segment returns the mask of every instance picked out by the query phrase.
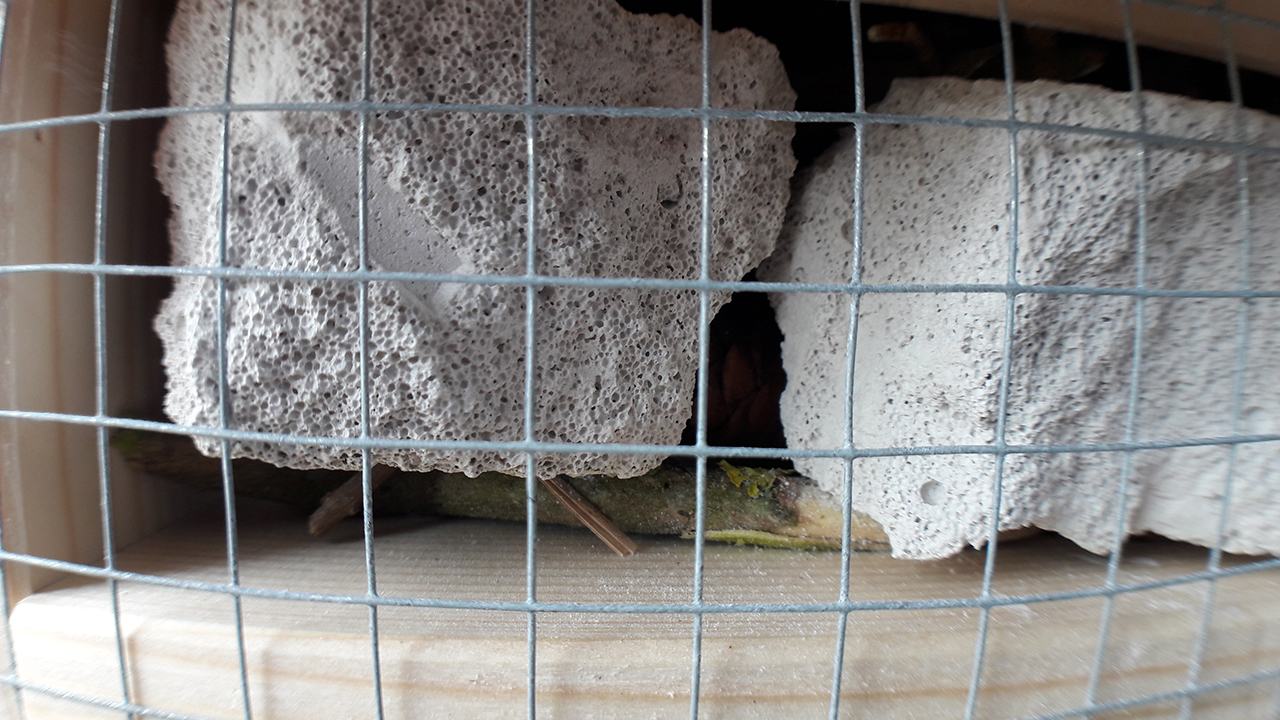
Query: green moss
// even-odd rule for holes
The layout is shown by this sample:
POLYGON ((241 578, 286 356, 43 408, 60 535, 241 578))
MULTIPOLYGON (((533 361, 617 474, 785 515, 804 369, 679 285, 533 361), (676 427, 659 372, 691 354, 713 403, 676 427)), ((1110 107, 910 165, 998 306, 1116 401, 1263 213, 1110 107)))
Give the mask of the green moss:
MULTIPOLYGON (((797 504, 801 484, 810 482, 787 470, 741 467, 723 461, 707 467, 705 528, 710 539, 778 547, 830 547, 818 541, 773 534, 780 529, 796 527, 801 519, 797 504)), ((686 463, 668 462, 639 478, 621 479, 597 475, 567 479, 583 496, 626 533, 685 535, 697 526, 697 473, 686 463)), ((515 520, 525 519, 525 478, 490 472, 471 479, 461 474, 399 472, 373 495, 376 514, 422 513, 515 520)), ((221 490, 223 480, 220 460, 201 455, 186 436, 128 430, 114 432, 112 443, 134 467, 159 477, 171 478, 197 490, 221 490)), ((352 471, 284 469, 244 458, 233 461, 236 494, 315 509, 325 494, 353 477, 352 471)), ((539 522, 579 525, 580 521, 540 484, 537 494, 539 522)))
MULTIPOLYGON (((749 545, 760 547, 779 548, 797 550, 838 550, 841 546, 840 541, 826 538, 794 537, 755 530, 710 530, 705 533, 706 540, 733 544, 738 546, 749 545)), ((692 539, 691 535, 685 535, 685 539, 692 539)))
POLYGON ((774 470, 745 467, 741 468, 736 467, 725 460, 719 460, 719 467, 724 470, 729 481, 733 483, 735 487, 741 487, 745 484, 748 497, 756 498, 762 490, 768 490, 772 488, 777 476, 774 470))

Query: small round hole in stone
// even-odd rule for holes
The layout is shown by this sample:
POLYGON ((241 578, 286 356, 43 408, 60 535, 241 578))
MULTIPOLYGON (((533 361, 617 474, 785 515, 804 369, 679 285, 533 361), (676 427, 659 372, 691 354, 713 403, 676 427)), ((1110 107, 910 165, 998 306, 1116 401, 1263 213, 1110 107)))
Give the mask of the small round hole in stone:
POLYGON ((938 481, 929 481, 920 486, 920 496, 925 503, 931 505, 938 505, 944 500, 946 493, 945 489, 938 481))

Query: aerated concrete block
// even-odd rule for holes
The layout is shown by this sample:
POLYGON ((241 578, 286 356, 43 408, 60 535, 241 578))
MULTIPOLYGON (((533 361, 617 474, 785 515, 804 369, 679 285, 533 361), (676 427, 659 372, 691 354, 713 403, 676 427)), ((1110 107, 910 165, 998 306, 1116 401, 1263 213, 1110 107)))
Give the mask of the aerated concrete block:
MULTIPOLYGON (((373 269, 509 277, 526 273, 528 198, 525 26, 523 5, 505 0, 374 1, 369 99, 418 107, 383 108, 368 115, 368 256, 373 269)), ((552 276, 698 279, 700 270, 702 134, 698 118, 547 115, 536 119, 536 271, 552 276)), ((378 280, 369 284, 369 433, 375 438, 460 441, 522 441, 525 437, 525 286, 378 280)), ((536 290, 535 438, 552 442, 677 444, 689 414, 695 387, 699 294, 691 290, 543 287, 536 290)), ((228 124, 226 264, 238 268, 323 271, 359 269, 358 115, 313 107, 234 113, 228 124)), ((361 436, 359 289, 353 281, 236 279, 226 282, 226 348, 230 427, 243 430, 347 438, 361 436)), ((536 100, 551 106, 699 108, 702 102, 701 30, 691 19, 628 14, 610 0, 553 0, 537 4, 536 100)), ((240 4, 235 39, 231 99, 237 103, 350 103, 362 99, 360 2, 299 0, 240 4)), ((793 167, 790 123, 734 120, 714 122, 711 277, 736 281, 772 251, 784 215, 793 167)), ((216 266, 219 262, 223 119, 219 114, 189 114, 168 121, 157 158, 160 179, 173 204, 171 230, 175 265, 216 266)), ((217 280, 184 275, 156 318, 169 379, 166 410, 179 424, 219 426, 217 280)), ((182 0, 169 38, 170 92, 174 105, 219 104, 224 93, 227 0, 182 0)), ((795 98, 773 45, 744 31, 714 34, 712 102, 716 108, 790 110, 795 98)), ((405 469, 524 472, 524 454, 481 450, 376 450, 373 460, 405 469)), ((235 441, 231 453, 293 467, 358 468, 361 454, 350 447, 235 441)), ((538 474, 638 476, 659 463, 660 455, 539 455, 538 474)), ((218 453, 218 442, 199 440, 202 452, 218 453)), ((717 293, 712 311, 728 299, 717 293)))
MULTIPOLYGON (((883 524, 899 557, 936 558, 987 542, 998 461, 988 450, 1001 440, 1016 450, 1003 460, 999 528, 1034 526, 1058 531, 1095 553, 1112 549, 1117 527, 1209 545, 1217 543, 1225 496, 1230 496, 1223 546, 1233 553, 1280 553, 1280 443, 1189 445, 1191 439, 1280 434, 1280 300, 1192 297, 1024 292, 1014 301, 1007 411, 1000 437, 1007 304, 1005 293, 878 292, 862 295, 853 368, 852 447, 891 451, 852 462, 853 506, 883 524), (1121 443, 1127 440, 1185 445, 1132 452, 1037 452, 1055 447, 1121 443), (1139 384, 1129 422, 1136 325, 1142 317, 1139 384), (951 448, 964 454, 895 453, 905 448, 951 448)), ((1171 291, 1280 290, 1280 154, 1270 152, 1236 155, 1230 142, 1280 148, 1280 119, 1230 106, 1146 93, 1148 132, 1183 139, 1141 144, 1131 137, 1039 129, 1017 133, 1017 281, 1029 287, 1138 288, 1139 217, 1145 209, 1143 287, 1171 291), (1241 208, 1241 178, 1247 179, 1248 211, 1241 208)), ((1005 129, 908 124, 867 126, 862 281, 874 285, 1007 283, 1010 266, 1010 133, 1005 129)), ((846 366, 851 294, 781 293, 773 296, 783 334, 787 383, 781 413, 790 448, 836 450, 846 447, 846 366)), ((787 219, 777 253, 762 270, 764 280, 850 284, 853 274, 855 136, 849 132, 807 177, 787 219)), ((1037 82, 1015 86, 1018 120, 1128 132, 1141 128, 1133 97, 1095 87, 1037 82)), ((997 120, 1009 118, 1003 82, 898 79, 878 110, 890 114, 997 120)), ((843 458, 796 459, 796 467, 835 493, 844 486, 843 458)))

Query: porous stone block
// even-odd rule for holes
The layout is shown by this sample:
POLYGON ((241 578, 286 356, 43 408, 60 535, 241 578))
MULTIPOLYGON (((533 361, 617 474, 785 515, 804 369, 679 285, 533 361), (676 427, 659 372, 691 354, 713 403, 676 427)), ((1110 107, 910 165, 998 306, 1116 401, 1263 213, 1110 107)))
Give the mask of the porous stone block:
MULTIPOLYGON (((528 116, 511 107, 527 101, 524 5, 503 0, 373 1, 369 99, 379 103, 469 105, 466 109, 383 108, 368 115, 368 255, 373 269, 492 276, 526 273, 528 116)), ((702 134, 699 119, 549 115, 536 118, 536 271, 553 276, 697 279, 700 271, 702 134)), ((369 432, 374 438, 461 441, 522 441, 525 436, 525 287, 518 285, 374 281, 369 284, 369 432)), ((542 287, 536 301, 535 438, 551 442, 677 444, 690 411, 695 385, 699 302, 696 290, 542 287)), ((238 268, 347 272, 359 268, 358 166, 360 130, 356 113, 315 108, 232 113, 228 126, 226 264, 238 268)), ((352 281, 233 279, 226 282, 227 382, 232 428, 345 439, 359 437, 361 406, 357 284, 352 281)), ((690 19, 629 14, 610 0, 553 0, 537 3, 537 101, 565 107, 702 107, 701 29, 690 19)), ((235 103, 356 102, 361 99, 361 3, 299 0, 239 5, 231 80, 235 103)), ((786 208, 793 166, 790 123, 727 120, 713 122, 711 278, 736 281, 771 252, 786 208)), ((173 264, 192 267, 219 264, 223 118, 217 114, 188 114, 169 120, 156 158, 160 180, 172 203, 173 264)), ((180 424, 219 426, 217 280, 184 275, 156 318, 168 374, 167 413, 180 424)), ((222 103, 228 33, 226 0, 181 0, 170 33, 168 54, 173 105, 222 103)), ((712 101, 716 108, 790 110, 795 100, 774 46, 743 30, 714 34, 712 101)), ((524 472, 524 454, 492 451, 377 449, 373 460, 406 469, 524 472)), ((231 453, 294 467, 357 468, 361 453, 349 447, 235 441, 231 453)), ((660 462, 659 455, 540 454, 538 474, 638 476, 660 462)), ((200 439, 202 452, 218 453, 218 443, 200 439)))
MULTIPOLYGON (((1280 290, 1280 156, 1272 151, 1239 156, 1221 142, 1280 147, 1280 120, 1261 113, 1154 93, 1144 94, 1149 133, 1188 140, 1139 144, 1131 138, 1037 128, 1017 133, 1017 281, 1025 285, 1113 289, 1138 287, 1140 197, 1146 194, 1144 287, 1172 291, 1280 290), (1245 157, 1249 207, 1241 208, 1241 157, 1245 157)), ((1152 296, 1141 302, 1131 295, 1028 292, 1015 296, 1004 443, 1039 448, 1276 434, 1280 429, 1280 300, 1152 296), (1132 424, 1127 423, 1137 317, 1142 316, 1141 371, 1132 424), (1242 373, 1238 361, 1242 323, 1246 340, 1242 373)), ((964 454, 908 454, 858 458, 852 464, 853 505, 882 523, 898 556, 933 559, 988 540, 997 458, 977 450, 997 444, 1007 308, 1004 292, 878 292, 861 295, 853 372, 852 443, 862 449, 968 447, 964 454)), ((1280 443, 1214 444, 1124 452, 1013 452, 1003 460, 999 528, 1034 526, 1055 530, 1096 553, 1111 550, 1117 527, 1213 546, 1229 494, 1223 547, 1239 553, 1280 553, 1280 443)), ((872 285, 1007 283, 1010 264, 1010 134, 1006 129, 907 124, 867 126, 862 281, 872 285)), ((845 446, 850 294, 796 292, 775 294, 788 381, 781 410, 789 448, 837 450, 845 446)), ((850 131, 802 182, 775 254, 762 269, 762 279, 811 283, 850 283, 853 269, 855 137, 850 131)), ((1037 82, 1015 86, 1018 120, 1128 132, 1140 128, 1132 95, 1086 86, 1037 82)), ((947 79, 897 80, 878 111, 892 114, 999 120, 1009 117, 1004 83, 947 79)), ((835 493, 844 486, 843 458, 801 458, 795 466, 835 493)))

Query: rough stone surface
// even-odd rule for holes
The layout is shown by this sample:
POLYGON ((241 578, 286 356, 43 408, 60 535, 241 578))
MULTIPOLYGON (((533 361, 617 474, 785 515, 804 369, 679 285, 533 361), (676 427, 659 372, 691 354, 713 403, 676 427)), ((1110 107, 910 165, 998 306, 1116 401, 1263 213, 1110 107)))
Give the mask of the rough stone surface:
MULTIPOLYGON (((1004 462, 999 526, 1004 529, 1033 525, 1059 531, 1095 553, 1113 546, 1126 461, 1131 461, 1123 528, 1209 545, 1217 543, 1229 472, 1232 479, 1224 548, 1241 553, 1280 553, 1280 443, 1268 442, 1230 447, 1215 445, 1125 453, 1010 454, 1004 462)), ((1009 265, 1009 133, 1003 129, 871 125, 866 135, 863 281, 874 284, 1006 282, 1009 265)), ((991 444, 997 440, 1006 304, 1003 293, 862 295, 854 367, 853 442, 862 449, 991 444)), ((1280 300, 1256 298, 1248 307, 1248 340, 1238 426, 1233 425, 1242 302, 1227 298, 1151 297, 1144 302, 1141 372, 1131 440, 1166 441, 1280 433, 1280 300)), ((1036 286, 1135 287, 1141 180, 1137 145, 1128 140, 1062 132, 1021 131, 1017 137, 1018 175, 1017 280, 1036 286)), ((1138 301, 1131 296, 1024 294, 1015 303, 1006 439, 1010 445, 1074 445, 1125 441, 1138 301)), ((1146 147, 1146 287, 1176 290, 1239 290, 1245 280, 1242 239, 1248 236, 1248 284, 1258 290, 1280 290, 1280 158, 1255 154, 1248 162, 1248 233, 1242 225, 1236 156, 1221 150, 1152 143, 1146 147)), ((996 465, 990 453, 863 458, 853 464, 854 506, 884 524, 897 556, 938 557, 987 542, 996 465)), ((775 295, 789 380, 781 405, 789 448, 838 449, 845 445, 846 366, 850 295, 789 293, 775 295)), ((799 190, 775 254, 761 270, 765 280, 848 283, 852 266, 855 142, 851 132, 818 165, 799 190)), ((1092 87, 1039 82, 1016 86, 1020 120, 1124 130, 1140 127, 1132 96, 1092 87)), ((899 79, 878 110, 893 114, 1007 119, 1003 83, 899 79)), ((1148 93, 1145 107, 1151 133, 1215 141, 1237 139, 1232 107, 1148 93)), ((1249 111, 1242 114, 1242 135, 1249 144, 1280 147, 1280 119, 1249 111)), ((799 458, 795 465, 834 492, 844 485, 844 460, 799 458)))
MULTIPOLYGON (((537 120, 537 270, 556 276, 697 278, 699 273, 701 124, 695 119, 546 116, 537 120)), ((523 275, 526 261, 526 119, 513 113, 384 111, 369 116, 369 257, 375 270, 523 275)), ((524 439, 525 289, 517 286, 375 282, 369 284, 371 433, 375 438, 516 441, 524 439)), ((549 442, 677 443, 690 410, 696 375, 698 293, 666 290, 541 288, 537 293, 536 438, 549 442)), ((235 267, 320 271, 358 268, 357 117, 347 112, 237 112, 230 120, 227 263, 235 267)), ((354 282, 228 281, 228 384, 233 428, 343 438, 360 436, 358 289, 354 282)), ((609 0, 554 0, 538 3, 538 100, 558 106, 700 107, 701 30, 691 19, 628 14, 609 0)), ((519 104, 525 102, 524 6, 503 0, 415 2, 374 1, 371 99, 397 103, 519 104)), ((243 2, 239 7, 232 86, 237 103, 350 101, 360 99, 360 3, 298 0, 289 3, 243 2)), ((725 121, 714 124, 712 278, 736 281, 771 251, 783 218, 793 166, 790 123, 725 121)), ((222 117, 200 113, 170 119, 157 158, 160 179, 173 204, 173 262, 178 265, 218 265, 222 117)), ((166 411, 179 423, 218 427, 216 281, 184 276, 156 318, 169 378, 166 411)), ((226 0, 182 0, 171 29, 168 53, 173 105, 221 103, 226 53, 226 0)), ((773 45, 742 30, 714 37, 713 105, 739 109, 790 109, 795 100, 773 45)), ((495 452, 378 450, 374 460, 403 468, 459 471, 524 470, 523 454, 495 452)), ((297 446, 235 442, 232 453, 295 467, 358 468, 360 453, 348 447, 297 446)), ((579 454, 538 457, 538 473, 638 475, 657 464, 661 457, 579 454)), ((218 453, 217 443, 200 441, 203 452, 218 453)))

